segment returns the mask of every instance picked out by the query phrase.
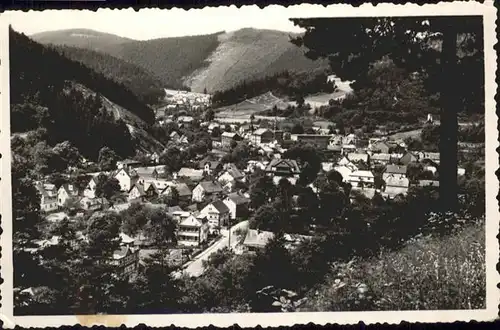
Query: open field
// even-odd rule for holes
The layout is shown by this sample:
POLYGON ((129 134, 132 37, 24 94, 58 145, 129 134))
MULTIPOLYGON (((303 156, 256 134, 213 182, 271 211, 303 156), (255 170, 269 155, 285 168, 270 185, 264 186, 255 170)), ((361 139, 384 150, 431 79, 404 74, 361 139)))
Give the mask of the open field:
POLYGON ((270 92, 264 94, 248 99, 236 104, 219 108, 220 109, 216 109, 216 117, 218 118, 244 119, 248 120, 252 114, 256 115, 256 114, 261 112, 272 108, 276 106, 281 109, 288 107, 288 102, 282 99, 277 97, 270 92))

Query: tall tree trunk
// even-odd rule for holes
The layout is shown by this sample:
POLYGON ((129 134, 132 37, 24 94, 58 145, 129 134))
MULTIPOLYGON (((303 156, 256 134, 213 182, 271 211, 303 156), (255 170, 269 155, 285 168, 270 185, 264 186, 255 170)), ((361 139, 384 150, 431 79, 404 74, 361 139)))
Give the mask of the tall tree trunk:
POLYGON ((440 182, 440 195, 441 205, 444 211, 451 211, 455 210, 458 204, 457 169, 457 146, 458 124, 457 112, 458 106, 455 86, 458 82, 457 61, 457 31, 450 21, 443 29, 442 64, 441 81, 442 85, 440 126, 441 130, 440 135, 440 146, 439 144, 440 158, 439 174, 440 182))

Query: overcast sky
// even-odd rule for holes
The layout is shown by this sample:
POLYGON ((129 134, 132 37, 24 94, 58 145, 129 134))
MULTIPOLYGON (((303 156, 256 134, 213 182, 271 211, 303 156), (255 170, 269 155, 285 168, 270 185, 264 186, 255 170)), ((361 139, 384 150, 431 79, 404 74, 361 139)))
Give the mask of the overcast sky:
POLYGON ((301 32, 300 28, 296 27, 288 19, 292 17, 317 17, 324 16, 325 6, 305 4, 287 7, 271 6, 261 9, 256 6, 245 6, 239 9, 234 6, 199 9, 186 11, 181 9, 164 10, 156 9, 142 9, 137 12, 131 9, 123 10, 100 9, 96 12, 77 10, 50 10, 23 12, 19 11, 4 13, 2 19, 8 20, 15 30, 29 35, 40 32, 63 29, 84 28, 110 33, 134 39, 142 40, 165 37, 206 34, 222 31, 232 31, 247 27, 262 29, 271 29, 289 32, 301 32))

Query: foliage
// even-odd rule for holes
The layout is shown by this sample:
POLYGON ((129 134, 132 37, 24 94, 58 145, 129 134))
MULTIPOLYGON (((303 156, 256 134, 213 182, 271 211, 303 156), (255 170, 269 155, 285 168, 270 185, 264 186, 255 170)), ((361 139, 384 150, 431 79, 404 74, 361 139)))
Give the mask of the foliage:
POLYGON ((99 167, 100 167, 102 171, 109 171, 115 168, 118 157, 114 151, 109 148, 105 146, 99 150, 98 161, 99 167))
POLYGON ((95 189, 95 193, 97 197, 101 197, 105 198, 109 201, 113 197, 120 192, 120 185, 117 179, 112 177, 111 178, 101 173, 97 178, 96 186, 95 189))
POLYGON ((174 313, 178 311, 178 302, 180 298, 180 294, 177 281, 172 275, 172 268, 166 260, 168 251, 161 249, 146 258, 137 278, 133 285, 134 294, 133 299, 134 310, 152 314, 161 314, 174 313))
MULTIPOLYGON (((122 85, 95 72, 80 63, 71 61, 60 54, 53 48, 43 46, 33 41, 24 35, 10 29, 10 52, 12 60, 10 64, 11 68, 11 90, 14 91, 11 96, 11 103, 16 104, 22 104, 26 97, 33 96, 39 91, 41 100, 49 100, 51 95, 61 92, 66 81, 78 81, 93 90, 101 91, 110 101, 129 109, 147 122, 152 123, 154 119, 153 111, 141 102, 122 85), (60 74, 53 75, 54 71, 60 74)), ((45 105, 44 101, 39 105, 45 105)))
POLYGON ((284 95, 303 99, 303 95, 325 92, 329 93, 333 92, 335 87, 332 83, 327 81, 327 75, 320 70, 308 72, 295 72, 285 71, 259 79, 248 81, 244 81, 234 87, 228 89, 223 91, 218 91, 213 94, 212 102, 216 106, 224 106, 238 103, 245 100, 265 93, 270 91, 279 95, 284 95))
POLYGON ((484 250, 485 238, 484 223, 465 228, 457 234, 444 238, 423 238, 410 242, 399 252, 384 252, 377 258, 369 260, 356 260, 346 263, 336 263, 332 268, 324 283, 310 293, 310 299, 301 311, 349 311, 372 310, 429 310, 452 309, 480 309, 485 307, 485 257, 484 250))
POLYGON ((107 78, 119 83, 123 85, 135 94, 139 100, 147 104, 154 104, 158 102, 160 98, 166 94, 163 89, 164 85, 159 80, 150 73, 139 67, 131 63, 105 53, 79 47, 63 46, 57 46, 56 50, 61 54, 73 61, 82 63, 82 64, 107 78))

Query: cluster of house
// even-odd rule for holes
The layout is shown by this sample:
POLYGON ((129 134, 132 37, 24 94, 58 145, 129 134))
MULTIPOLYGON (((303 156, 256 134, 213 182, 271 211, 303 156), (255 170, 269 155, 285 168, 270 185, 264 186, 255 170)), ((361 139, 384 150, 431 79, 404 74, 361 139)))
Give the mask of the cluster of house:
POLYGON ((166 92, 165 101, 167 103, 166 108, 168 109, 191 110, 202 110, 209 106, 211 102, 211 95, 207 94, 178 90, 170 90, 166 89, 165 92, 166 92))

